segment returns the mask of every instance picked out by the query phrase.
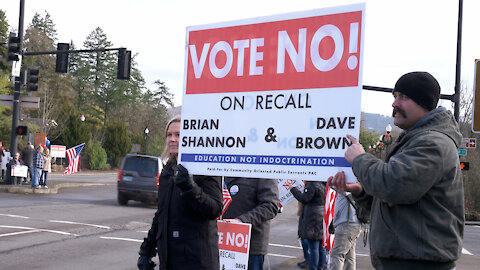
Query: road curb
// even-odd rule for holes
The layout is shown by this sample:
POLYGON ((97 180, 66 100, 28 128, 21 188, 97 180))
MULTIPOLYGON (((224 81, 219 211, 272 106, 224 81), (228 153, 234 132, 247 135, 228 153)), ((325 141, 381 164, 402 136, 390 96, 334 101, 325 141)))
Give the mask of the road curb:
POLYGON ((64 188, 86 187, 93 186, 98 186, 115 185, 115 183, 58 183, 53 186, 47 189, 41 188, 37 189, 32 188, 28 185, 20 186, 22 185, 4 185, 0 186, 0 192, 9 193, 33 194, 57 194, 59 189, 64 188))

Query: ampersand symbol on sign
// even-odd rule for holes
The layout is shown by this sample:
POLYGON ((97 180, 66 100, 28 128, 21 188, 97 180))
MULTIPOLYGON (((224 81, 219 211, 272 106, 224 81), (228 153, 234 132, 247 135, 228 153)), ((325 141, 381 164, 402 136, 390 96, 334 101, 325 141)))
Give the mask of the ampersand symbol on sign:
POLYGON ((267 129, 267 135, 265 137, 265 141, 268 142, 277 142, 276 137, 276 135, 273 135, 274 131, 274 128, 271 127, 267 129))

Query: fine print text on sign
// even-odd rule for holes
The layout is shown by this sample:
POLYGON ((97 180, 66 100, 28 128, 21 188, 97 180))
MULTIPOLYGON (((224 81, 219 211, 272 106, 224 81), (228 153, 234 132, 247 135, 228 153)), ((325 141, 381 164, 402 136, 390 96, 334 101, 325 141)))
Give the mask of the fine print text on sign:
POLYGON ((345 135, 350 134, 357 137, 359 133, 363 40, 364 4, 359 4, 239 21, 187 28, 186 64, 183 102, 179 160, 193 174, 325 181, 330 176, 341 170, 345 171, 349 180, 355 180, 350 165, 344 158, 345 149, 351 144, 345 135))

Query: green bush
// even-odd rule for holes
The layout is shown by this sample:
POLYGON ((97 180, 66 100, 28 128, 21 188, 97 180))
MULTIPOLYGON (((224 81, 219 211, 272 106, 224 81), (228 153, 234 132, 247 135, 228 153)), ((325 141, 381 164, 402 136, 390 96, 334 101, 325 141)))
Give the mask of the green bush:
POLYGON ((107 169, 107 155, 105 151, 102 147, 99 142, 95 142, 91 147, 89 150, 89 168, 93 170, 102 170, 107 169))

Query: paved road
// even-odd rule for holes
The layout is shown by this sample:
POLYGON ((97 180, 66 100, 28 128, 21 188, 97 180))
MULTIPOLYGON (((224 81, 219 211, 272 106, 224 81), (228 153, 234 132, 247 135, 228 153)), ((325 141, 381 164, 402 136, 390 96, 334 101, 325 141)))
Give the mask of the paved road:
MULTIPOLYGON (((52 175, 50 181, 91 182, 106 184, 99 186, 61 189, 58 194, 20 194, 0 193, 0 258, 2 269, 135 269, 138 248, 150 225, 151 220, 155 211, 155 207, 129 201, 128 206, 119 206, 116 202, 116 174, 81 174, 70 176, 52 175)), ((297 227, 296 204, 292 203, 272 221, 269 254, 266 258, 265 269, 298 269, 295 264, 301 260, 302 253, 297 237, 297 227)), ((476 269, 480 262, 480 226, 467 226, 465 233, 465 251, 456 269, 476 269)), ((358 269, 373 269, 370 264, 368 246, 364 248, 359 239, 357 253, 358 269)))

